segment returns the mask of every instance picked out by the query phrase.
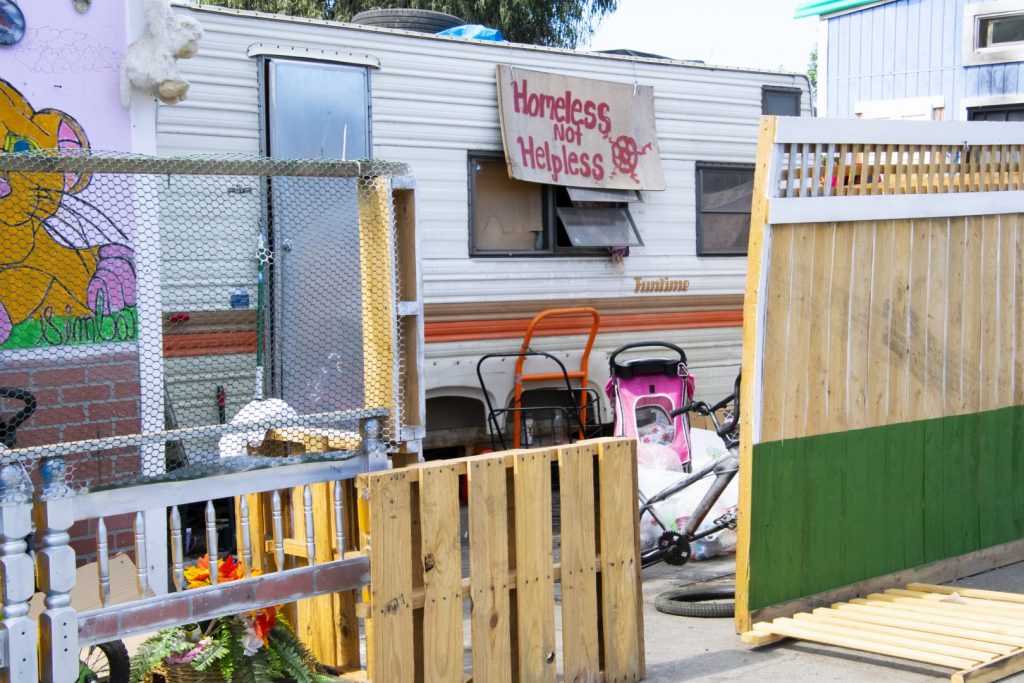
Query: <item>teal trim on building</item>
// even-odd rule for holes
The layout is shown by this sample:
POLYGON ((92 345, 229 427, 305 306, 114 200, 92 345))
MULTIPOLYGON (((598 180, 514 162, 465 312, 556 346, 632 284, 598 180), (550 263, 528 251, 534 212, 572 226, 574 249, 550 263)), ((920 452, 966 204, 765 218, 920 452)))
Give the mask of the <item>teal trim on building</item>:
POLYGON ((879 0, 806 0, 797 7, 794 18, 801 18, 822 15, 855 8, 866 5, 876 4, 879 0))

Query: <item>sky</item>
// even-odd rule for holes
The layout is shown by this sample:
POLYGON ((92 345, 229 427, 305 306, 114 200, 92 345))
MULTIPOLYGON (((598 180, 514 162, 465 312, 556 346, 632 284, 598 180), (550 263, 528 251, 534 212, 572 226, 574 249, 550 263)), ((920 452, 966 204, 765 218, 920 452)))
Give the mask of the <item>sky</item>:
POLYGON ((593 50, 628 48, 659 54, 670 58, 702 60, 709 64, 805 72, 811 52, 817 40, 818 18, 792 19, 800 0, 619 0, 617 10, 603 19, 588 46, 580 47, 593 50))

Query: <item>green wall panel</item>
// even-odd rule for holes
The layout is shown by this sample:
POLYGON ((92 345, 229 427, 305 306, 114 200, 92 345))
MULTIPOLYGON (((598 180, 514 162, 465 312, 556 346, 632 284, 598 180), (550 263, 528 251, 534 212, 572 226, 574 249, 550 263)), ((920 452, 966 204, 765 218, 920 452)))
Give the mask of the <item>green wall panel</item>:
POLYGON ((750 569, 750 609, 757 609, 1024 537, 1024 405, 992 411, 765 443, 754 446, 752 470, 750 569))

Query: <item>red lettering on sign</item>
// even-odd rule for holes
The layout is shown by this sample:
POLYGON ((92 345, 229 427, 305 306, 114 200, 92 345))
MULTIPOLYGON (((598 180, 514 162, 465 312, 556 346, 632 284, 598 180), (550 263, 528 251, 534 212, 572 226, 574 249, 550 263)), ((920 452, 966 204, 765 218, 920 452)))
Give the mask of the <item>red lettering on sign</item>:
POLYGON ((591 100, 582 100, 575 96, 571 90, 566 90, 563 96, 557 97, 544 93, 530 93, 527 79, 512 81, 514 112, 533 118, 540 118, 552 120, 558 123, 567 123, 590 130, 596 129, 603 135, 607 135, 611 129, 610 106, 607 102, 595 102, 591 100))
POLYGON ((517 138, 522 166, 535 170, 547 171, 555 184, 562 176, 592 178, 596 181, 602 180, 605 175, 602 155, 573 151, 565 143, 554 149, 548 140, 539 145, 531 135, 525 139, 521 135, 517 138))

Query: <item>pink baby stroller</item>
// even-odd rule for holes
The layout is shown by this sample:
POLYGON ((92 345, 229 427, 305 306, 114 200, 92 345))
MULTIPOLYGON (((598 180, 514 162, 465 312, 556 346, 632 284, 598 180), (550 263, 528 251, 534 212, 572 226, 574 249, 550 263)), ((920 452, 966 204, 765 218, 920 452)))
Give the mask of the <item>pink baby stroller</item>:
POLYGON ((689 414, 683 411, 673 417, 672 413, 690 404, 694 396, 695 380, 688 370, 684 351, 669 342, 639 342, 625 345, 615 350, 610 357, 610 377, 605 389, 613 405, 615 417, 614 435, 637 438, 639 458, 662 458, 676 456, 684 472, 690 472, 691 450, 689 414), (642 348, 663 348, 673 352, 675 357, 635 358, 618 361, 618 356, 623 352, 642 348))

